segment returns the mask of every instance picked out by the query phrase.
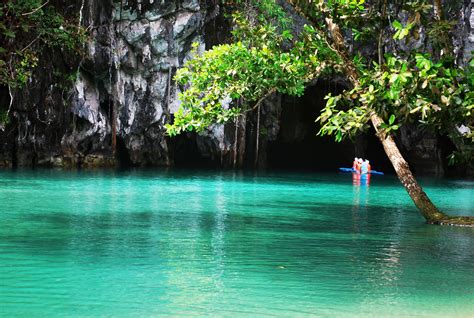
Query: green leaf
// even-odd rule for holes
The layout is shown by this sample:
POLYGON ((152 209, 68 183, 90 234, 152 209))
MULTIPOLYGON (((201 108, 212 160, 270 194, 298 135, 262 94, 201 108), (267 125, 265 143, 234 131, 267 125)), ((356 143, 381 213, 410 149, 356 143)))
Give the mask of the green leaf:
POLYGON ((397 20, 395 20, 392 24, 392 25, 395 29, 400 30, 403 28, 402 24, 397 20))
POLYGON ((15 38, 16 35, 14 34, 16 33, 11 30, 8 29, 4 31, 3 34, 7 37, 11 38, 15 38))
POLYGON ((289 40, 293 39, 293 33, 292 35, 291 31, 287 30, 285 30, 282 32, 282 36, 285 40, 289 40))
POLYGON ((392 74, 391 73, 389 82, 392 83, 396 82, 398 80, 399 76, 398 74, 392 74))
POLYGON ((389 119, 389 125, 393 125, 393 124, 395 121, 395 115, 392 114, 389 119))

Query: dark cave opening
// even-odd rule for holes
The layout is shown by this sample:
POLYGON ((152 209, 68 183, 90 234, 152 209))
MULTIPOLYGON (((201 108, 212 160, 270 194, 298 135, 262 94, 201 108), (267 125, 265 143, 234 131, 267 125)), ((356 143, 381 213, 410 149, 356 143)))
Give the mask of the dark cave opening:
POLYGON ((197 133, 187 133, 183 133, 178 135, 173 138, 173 158, 175 167, 192 168, 205 168, 218 167, 219 163, 213 160, 202 155, 199 149, 198 144, 197 137, 197 133))
POLYGON ((319 82, 318 84, 308 87, 302 97, 282 96, 282 111, 279 134, 277 140, 268 143, 267 164, 269 168, 280 169, 298 169, 320 171, 335 171, 340 167, 350 167, 356 155, 370 160, 374 169, 386 172, 392 172, 391 164, 385 154, 382 146, 372 130, 357 138, 354 142, 348 139, 344 140, 340 143, 336 142, 332 136, 317 136, 320 126, 315 121, 325 103, 324 97, 329 93, 338 94, 343 90, 343 86, 327 82, 319 82))
POLYGON ((134 165, 130 157, 130 155, 129 151, 126 146, 125 142, 123 138, 117 135, 117 139, 115 158, 120 169, 125 169, 133 167, 134 165))
POLYGON ((442 135, 438 137, 438 145, 440 153, 440 159, 443 170, 446 177, 465 177, 468 173, 468 163, 466 162, 453 165, 449 163, 449 158, 457 149, 456 145, 453 142, 447 135, 442 135))

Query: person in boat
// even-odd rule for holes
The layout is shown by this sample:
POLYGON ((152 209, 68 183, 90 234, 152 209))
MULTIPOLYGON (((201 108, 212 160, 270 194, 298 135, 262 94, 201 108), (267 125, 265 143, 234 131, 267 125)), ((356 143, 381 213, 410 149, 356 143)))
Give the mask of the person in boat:
POLYGON ((361 168, 363 161, 363 159, 362 158, 358 158, 358 160, 356 172, 360 174, 361 172, 361 168))
POLYGON ((358 169, 359 161, 358 163, 359 158, 355 157, 353 163, 352 168, 354 171, 358 171, 358 169))
POLYGON ((360 173, 363 174, 370 174, 370 170, 371 168, 368 160, 365 160, 361 163, 360 168, 360 173))
POLYGON ((360 174, 360 169, 362 161, 362 158, 359 158, 355 157, 354 159, 352 168, 354 171, 355 172, 360 174))

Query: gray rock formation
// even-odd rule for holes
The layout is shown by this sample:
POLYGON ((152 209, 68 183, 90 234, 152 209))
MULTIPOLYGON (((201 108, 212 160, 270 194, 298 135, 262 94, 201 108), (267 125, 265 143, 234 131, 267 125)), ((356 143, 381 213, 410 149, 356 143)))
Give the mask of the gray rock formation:
POLYGON ((460 18, 459 29, 457 33, 459 34, 458 39, 461 44, 459 50, 459 55, 461 56, 463 64, 466 63, 468 58, 474 50, 474 0, 465 0, 464 6, 461 10, 460 18))
MULTIPOLYGON (((88 45, 88 55, 82 63, 81 71, 74 86, 75 94, 72 106, 73 114, 87 123, 63 137, 62 144, 71 147, 82 143, 91 138, 100 141, 87 151, 92 154, 104 152, 112 154, 114 130, 117 138, 117 151, 134 165, 170 165, 169 146, 164 129, 164 124, 168 121, 178 105, 177 96, 178 91, 172 79, 176 71, 190 55, 192 43, 197 42, 201 51, 204 47, 203 34, 202 30, 207 18, 213 14, 213 10, 217 10, 216 6, 202 6, 198 0, 176 1, 150 1, 134 1, 114 2, 113 7, 109 7, 105 21, 98 27, 96 19, 85 20, 84 25, 94 27, 94 35, 88 45)), ((87 3, 83 9, 87 11, 87 3)))

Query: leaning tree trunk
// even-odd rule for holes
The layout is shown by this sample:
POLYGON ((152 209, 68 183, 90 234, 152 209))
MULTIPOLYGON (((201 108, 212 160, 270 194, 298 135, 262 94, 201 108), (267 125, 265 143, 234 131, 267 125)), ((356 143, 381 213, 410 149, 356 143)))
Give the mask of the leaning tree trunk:
POLYGON ((376 131, 376 134, 383 146, 384 150, 392 164, 398 177, 413 201, 428 223, 433 224, 438 224, 448 217, 439 210, 432 202, 413 176, 408 164, 401 154, 394 140, 390 135, 386 134, 379 130, 380 125, 384 122, 382 120, 377 114, 373 113, 371 115, 371 121, 376 131))
POLYGON ((414 177, 407 163, 401 154, 393 138, 389 135, 382 132, 379 128, 383 121, 376 113, 371 113, 371 121, 376 131, 377 136, 381 142, 388 157, 392 164, 399 179, 412 199, 414 203, 426 220, 428 224, 433 224, 465 226, 474 226, 474 217, 452 217, 445 214, 438 209, 432 202, 414 177))

